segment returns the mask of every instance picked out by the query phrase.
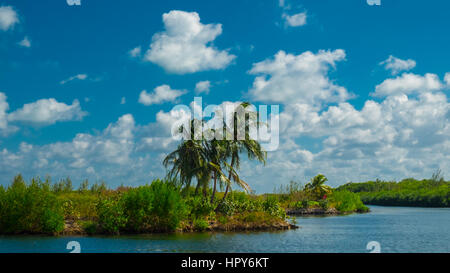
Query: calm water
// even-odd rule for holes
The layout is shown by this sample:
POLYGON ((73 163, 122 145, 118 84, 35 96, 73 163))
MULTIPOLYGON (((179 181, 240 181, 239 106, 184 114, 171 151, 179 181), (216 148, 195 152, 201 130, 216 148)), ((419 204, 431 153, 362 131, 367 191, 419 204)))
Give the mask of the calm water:
POLYGON ((71 252, 65 248, 69 241, 78 241, 81 246, 81 252, 368 252, 365 247, 369 241, 376 241, 380 243, 382 252, 450 252, 450 209, 383 207, 371 206, 372 212, 367 214, 356 214, 345 216, 319 217, 297 217, 297 224, 302 227, 296 230, 277 232, 239 233, 211 233, 108 237, 35 237, 31 236, 15 237, 0 237, 0 252, 71 252))

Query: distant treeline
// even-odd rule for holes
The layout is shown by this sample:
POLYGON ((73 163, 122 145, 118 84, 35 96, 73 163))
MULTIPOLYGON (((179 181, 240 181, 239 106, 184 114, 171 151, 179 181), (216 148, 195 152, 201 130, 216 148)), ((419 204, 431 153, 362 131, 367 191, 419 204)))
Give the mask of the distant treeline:
POLYGON ((361 199, 365 204, 391 206, 406 206, 429 207, 450 207, 450 182, 444 180, 442 177, 437 180, 435 176, 431 179, 418 180, 411 178, 405 179, 399 182, 394 182, 380 181, 380 180, 361 183, 348 183, 337 188, 337 190, 344 190, 353 192, 359 194, 361 199))

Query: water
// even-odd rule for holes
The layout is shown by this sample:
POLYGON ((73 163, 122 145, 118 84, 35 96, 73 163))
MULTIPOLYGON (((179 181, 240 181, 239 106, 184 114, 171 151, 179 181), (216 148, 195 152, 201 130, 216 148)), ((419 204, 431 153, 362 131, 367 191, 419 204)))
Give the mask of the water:
POLYGON ((69 241, 79 241, 81 248, 81 252, 228 252, 289 252, 293 253, 304 252, 368 252, 365 247, 370 240, 380 242, 381 252, 450 252, 450 208, 420 208, 386 207, 371 206, 372 212, 367 214, 355 214, 344 216, 314 217, 297 217, 297 224, 302 228, 295 230, 276 232, 221 233, 167 234, 130 236, 104 237, 42 237, 30 236, 0 237, 0 252, 71 252, 65 248, 69 241))

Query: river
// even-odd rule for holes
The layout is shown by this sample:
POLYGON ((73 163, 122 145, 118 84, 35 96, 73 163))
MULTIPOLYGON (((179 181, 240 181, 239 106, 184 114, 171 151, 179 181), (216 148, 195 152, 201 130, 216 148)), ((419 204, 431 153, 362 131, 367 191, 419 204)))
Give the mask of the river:
POLYGON ((33 236, 0 236, 0 253, 11 252, 35 252, 39 253, 70 252, 66 247, 69 241, 75 241, 79 243, 81 252, 226 252, 288 252, 292 253, 311 252, 370 252, 365 248, 369 242, 374 241, 378 244, 381 252, 450 252, 450 208, 415 208, 370 206, 372 212, 365 214, 354 214, 343 216, 311 217, 297 217, 297 223, 301 228, 294 230, 274 232, 222 233, 157 234, 150 235, 103 237, 55 237, 33 236))

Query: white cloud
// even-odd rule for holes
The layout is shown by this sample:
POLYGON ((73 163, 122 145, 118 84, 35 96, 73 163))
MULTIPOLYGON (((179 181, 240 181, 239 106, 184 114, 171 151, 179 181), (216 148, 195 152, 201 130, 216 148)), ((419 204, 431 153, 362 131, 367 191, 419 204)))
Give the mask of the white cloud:
POLYGON ((403 94, 389 96, 379 103, 368 99, 360 111, 350 104, 345 102, 327 108, 323 111, 306 104, 289 104, 280 115, 281 141, 279 150, 269 154, 268 166, 259 172, 248 169, 248 177, 265 177, 264 183, 273 179, 286 183, 291 179, 305 181, 310 177, 318 173, 325 173, 330 179, 330 184, 337 185, 352 181, 356 182, 372 179, 400 179, 408 177, 427 178, 435 169, 440 168, 446 172, 450 171, 450 113, 450 104, 445 94, 427 92, 418 95, 415 99, 403 94), (303 137, 309 138, 308 148, 302 147, 303 137))
POLYGON ((440 90, 444 87, 436 74, 427 73, 423 76, 418 75, 411 73, 403 73, 402 75, 395 78, 385 80, 380 84, 375 87, 375 92, 370 95, 380 97, 397 94, 408 94, 440 90))
POLYGON ((10 121, 27 123, 38 126, 49 125, 53 124, 59 121, 81 120, 87 113, 81 110, 78 100, 73 101, 72 105, 68 105, 64 103, 59 102, 52 98, 48 99, 41 99, 37 101, 32 103, 26 104, 21 108, 13 112, 8 115, 8 120, 10 121))
POLYGON ((279 51, 273 59, 267 59, 259 63, 255 63, 249 73, 257 75, 249 92, 251 98, 258 101, 281 103, 303 103, 320 104, 324 102, 337 102, 344 101, 350 97, 350 95, 345 88, 337 85, 327 77, 330 67, 335 67, 336 62, 344 60, 346 55, 344 50, 339 49, 334 51, 326 51, 322 50, 315 54, 309 51, 303 53, 299 55, 288 54, 283 51, 279 51))
POLYGON ((208 94, 210 90, 211 86, 211 82, 209 81, 199 81, 201 82, 197 82, 195 87, 195 91, 197 94, 204 93, 208 94))
POLYGON ((18 130, 18 128, 14 126, 11 126, 8 122, 8 115, 7 111, 9 110, 9 105, 7 101, 7 97, 4 93, 0 92, 0 135, 6 136, 18 130))
POLYGON ((160 104, 166 102, 172 102, 176 101, 177 98, 188 92, 185 90, 177 90, 173 89, 168 85, 162 85, 155 88, 153 93, 148 93, 144 89, 140 94, 138 102, 147 106, 154 104, 160 104))
MULTIPOLYGON (((175 143, 170 136, 170 130, 163 130, 168 124, 162 124, 163 120, 143 126, 137 126, 131 113, 120 117, 117 121, 110 124, 102 131, 96 134, 79 133, 71 141, 54 143, 43 145, 33 145, 22 142, 17 152, 13 152, 6 149, 0 150, 0 168, 5 171, 0 174, 4 181, 9 180, 19 172, 29 178, 38 175, 44 176, 50 173, 55 180, 69 176, 74 180, 75 184, 87 178, 94 182, 103 179, 111 186, 118 186, 123 182, 129 185, 141 185, 151 179, 164 176, 165 172, 161 162, 167 152, 174 148, 175 143)), ((164 116, 172 114, 160 112, 164 116)))
POLYGON ((397 58, 391 55, 390 55, 388 59, 380 63, 380 65, 384 65, 385 69, 391 71, 392 75, 395 75, 402 71, 407 71, 412 69, 416 66, 416 62, 412 59, 404 60, 397 58))
POLYGON ((16 11, 10 6, 1 6, 0 9, 0 30, 6 31, 14 27, 14 25, 18 23, 19 19, 16 11))
POLYGON ((88 76, 86 75, 88 74, 77 74, 77 75, 69 77, 70 78, 61 81, 60 84, 62 84, 62 85, 74 80, 86 80, 88 76))
POLYGON ((5 94, 0 92, 0 130, 3 130, 7 128, 8 124, 7 116, 7 112, 9 109, 9 105, 7 101, 7 98, 5 94))
POLYGON ((446 85, 450 87, 450 72, 447 72, 444 77, 444 82, 445 80, 446 85))
POLYGON ((120 104, 123 104, 121 105, 126 104, 126 99, 127 98, 123 97, 122 96, 120 104))
POLYGON ((286 25, 292 27, 296 27, 305 25, 307 22, 307 14, 306 12, 302 12, 297 14, 291 15, 289 15, 285 13, 283 13, 282 17, 285 21, 286 25))
POLYGON ((137 47, 136 47, 132 49, 128 52, 131 57, 136 58, 134 57, 139 57, 141 54, 141 47, 139 46, 137 47))
POLYGON ((31 42, 27 36, 25 36, 24 39, 19 42, 18 45, 21 45, 19 46, 30 48, 31 46, 31 42))
POLYGON ((229 65, 235 57, 226 51, 217 49, 211 44, 222 32, 222 28, 221 24, 201 24, 198 13, 173 10, 168 13, 163 13, 163 20, 166 31, 158 33, 153 36, 150 48, 146 53, 144 59, 159 65, 163 67, 166 71, 171 73, 182 74, 215 69, 223 69, 229 65))

